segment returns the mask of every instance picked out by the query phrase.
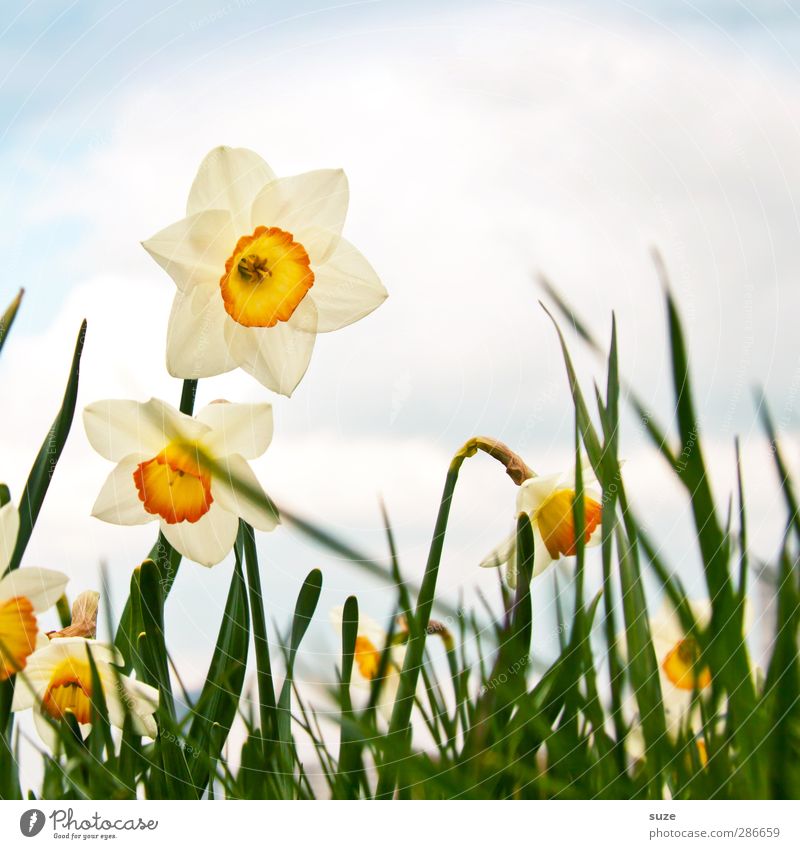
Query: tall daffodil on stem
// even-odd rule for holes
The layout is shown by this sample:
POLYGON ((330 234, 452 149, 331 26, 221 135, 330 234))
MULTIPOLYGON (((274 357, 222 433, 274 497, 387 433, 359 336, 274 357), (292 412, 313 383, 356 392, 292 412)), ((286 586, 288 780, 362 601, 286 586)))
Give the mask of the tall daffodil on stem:
POLYGON ((0 681, 4 681, 26 668, 29 658, 39 646, 47 645, 47 638, 40 628, 36 615, 52 607, 63 593, 69 578, 59 572, 27 566, 5 574, 14 547, 19 527, 19 515, 13 503, 7 503, 0 510, 0 681))
POLYGON ((17 679, 12 706, 14 712, 32 710, 36 727, 43 741, 55 751, 57 744, 57 735, 51 721, 59 721, 72 714, 85 735, 91 727, 92 709, 100 695, 95 691, 89 656, 94 662, 108 711, 109 722, 117 728, 123 729, 126 715, 130 715, 135 733, 154 738, 158 732, 154 716, 158 706, 159 694, 155 688, 124 675, 117 668, 124 662, 116 648, 81 637, 53 638, 31 656, 26 669, 17 679))
MULTIPOLYGON (((556 559, 576 555, 576 540, 573 507, 575 499, 575 474, 558 473, 549 475, 529 477, 520 484, 516 501, 517 513, 525 513, 530 517, 534 536, 534 561, 533 576, 539 575, 556 559)), ((586 546, 598 545, 600 541, 600 527, 602 511, 600 495, 590 487, 596 480, 589 471, 588 463, 583 468, 584 525, 586 546)), ((486 568, 505 566, 507 582, 511 588, 516 588, 517 576, 516 533, 512 533, 504 542, 483 559, 480 565, 486 568)))
POLYGON ((100 455, 118 464, 109 476, 94 505, 93 515, 104 521, 128 526, 158 520, 168 542, 181 554, 207 567, 219 563, 233 548, 240 517, 257 529, 270 532, 280 520, 246 460, 262 455, 272 439, 272 410, 268 404, 241 405, 214 401, 192 418, 161 401, 153 399, 146 403, 117 400, 100 401, 84 409, 84 424, 90 443, 100 455))
POLYGON ((322 170, 278 179, 267 164, 251 150, 220 147, 211 151, 202 163, 190 191, 186 216, 143 243, 146 250, 172 276, 177 288, 168 330, 167 367, 171 375, 187 379, 218 375, 240 366, 271 390, 290 396, 308 367, 317 333, 336 330, 367 315, 383 302, 388 295, 367 260, 341 236, 349 200, 348 182, 342 170, 322 170))

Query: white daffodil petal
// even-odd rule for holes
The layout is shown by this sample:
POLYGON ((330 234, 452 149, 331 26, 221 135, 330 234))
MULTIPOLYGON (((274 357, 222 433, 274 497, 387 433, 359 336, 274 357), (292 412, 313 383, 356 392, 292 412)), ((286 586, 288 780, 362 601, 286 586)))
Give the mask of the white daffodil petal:
POLYGON ((517 512, 533 513, 554 492, 559 488, 559 484, 563 481, 563 475, 559 474, 535 476, 526 480, 519 486, 517 494, 517 512))
POLYGON ((238 531, 238 517, 224 509, 215 501, 206 514, 193 524, 187 521, 171 524, 161 521, 161 530, 170 544, 185 557, 204 566, 210 567, 222 561, 232 548, 238 531))
POLYGON ((134 473, 139 464, 149 459, 150 455, 140 454, 132 454, 122 459, 106 480, 97 498, 92 511, 94 517, 106 522, 121 525, 139 525, 153 520, 157 517, 147 512, 140 497, 133 478, 134 473))
POLYGON ((69 579, 66 575, 56 571, 33 567, 23 567, 10 573, 0 580, 0 601, 16 597, 24 597, 28 599, 37 613, 48 609, 53 606, 63 593, 69 579))
POLYGON ((226 327, 230 348, 239 365, 267 388, 285 396, 290 396, 307 370, 313 350, 316 334, 305 329, 299 330, 295 327, 316 327, 316 308, 310 298, 306 297, 295 310, 291 324, 282 322, 271 328, 251 328, 229 323, 226 327))
POLYGON ((252 205, 251 222, 253 228, 260 225, 277 227, 291 234, 302 243, 312 261, 312 268, 327 261, 336 248, 345 219, 349 200, 349 190, 346 175, 339 169, 313 171, 291 177, 276 179, 266 185, 256 197, 252 205))
POLYGON ((158 690, 124 675, 115 673, 110 667, 106 667, 102 676, 103 688, 105 694, 111 724, 123 729, 126 715, 130 716, 135 733, 154 738, 157 734, 157 728, 153 715, 158 708, 159 698, 158 690))
POLYGON ((369 314, 389 296, 375 272, 360 252, 346 240, 341 239, 331 257, 315 271, 314 284, 310 292, 318 311, 318 332, 329 332, 350 324, 369 314))
POLYGON ((196 289, 189 292, 178 291, 174 299, 168 325, 166 361, 168 372, 173 376, 185 379, 214 376, 233 370, 237 364, 230 352, 224 329, 230 319, 225 311, 218 289, 196 289))
POLYGON ((271 531, 280 523, 274 511, 266 506, 267 497, 256 476, 247 462, 243 457, 234 454, 219 462, 225 470, 225 475, 215 475, 212 485, 212 491, 215 499, 223 509, 241 518, 255 528, 264 531, 271 531), (244 487, 259 494, 261 497, 258 501, 245 491, 244 487))
POLYGON ((108 400, 95 402, 85 408, 83 414, 84 425, 90 444, 99 454, 110 461, 118 462, 132 453, 142 453, 153 456, 163 449, 169 441, 178 438, 197 439, 208 431, 208 427, 184 415, 161 400, 154 398, 145 403, 123 400, 108 400))
POLYGON ((211 288, 217 286, 225 270, 225 263, 233 251, 239 235, 234 228, 230 213, 220 208, 194 214, 167 227, 141 244, 155 260, 172 278, 180 290, 187 291, 198 286, 211 288))
POLYGON ((11 501, 0 507, 0 575, 4 572, 8 565, 15 546, 19 528, 19 515, 16 507, 11 501))
POLYGON ((205 446, 215 456, 224 456, 236 454, 248 459, 253 459, 262 455, 270 444, 273 434, 273 411, 271 405, 266 403, 248 404, 237 404, 225 402, 216 402, 208 405, 196 415, 197 419, 210 427, 210 432, 204 439, 205 446))
POLYGON ((539 531, 537 523, 534 521, 532 525, 534 542, 534 560, 532 578, 541 574, 554 562, 549 552, 539 531))
POLYGON ((190 191, 187 203, 187 215, 191 216, 204 210, 215 209, 226 209, 232 216, 237 237, 253 232, 250 226, 251 207, 256 196, 266 185, 276 179, 274 172, 259 155, 249 149, 221 146, 212 150, 201 163, 190 191))
POLYGON ((516 548, 516 533, 514 532, 507 537, 506 540, 494 549, 481 561, 480 566, 484 568, 495 568, 507 562, 515 556, 516 548))

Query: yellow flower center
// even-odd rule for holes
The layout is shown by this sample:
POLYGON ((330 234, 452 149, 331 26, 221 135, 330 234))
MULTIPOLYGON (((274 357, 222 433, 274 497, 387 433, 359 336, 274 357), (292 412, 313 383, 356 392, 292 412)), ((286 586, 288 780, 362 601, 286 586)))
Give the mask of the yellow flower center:
POLYGON ((74 658, 66 658, 55 667, 42 700, 42 710, 56 720, 64 719, 67 713, 72 713, 81 725, 91 722, 91 704, 92 692, 91 669, 88 662, 74 658))
MULTIPOLYGON (((574 489, 562 489, 554 492, 544 500, 534 515, 541 535, 551 557, 556 560, 561 556, 573 556, 576 552, 576 545, 573 513, 574 489)), ((592 498, 584 495, 584 510, 585 542, 588 542, 601 520, 601 505, 592 498)))
POLYGON ((219 281, 225 310, 239 324, 249 327, 273 327, 279 322, 289 319, 314 283, 314 274, 310 267, 310 259, 303 245, 294 241, 292 234, 275 227, 258 226, 252 235, 241 237, 225 265, 225 273, 219 281))
POLYGON ((711 683, 711 673, 707 666, 698 670, 696 663, 700 655, 700 651, 697 641, 692 637, 686 637, 678 642, 666 655, 662 663, 662 668, 670 682, 679 689, 686 690, 703 689, 711 683))
POLYGON ((355 661, 362 676, 371 681, 377 674, 379 669, 381 653, 375 646, 370 639, 364 636, 358 636, 356 640, 355 649, 355 661))
POLYGON ((210 509, 213 499, 211 492, 211 474, 201 463, 197 446, 183 441, 173 441, 155 457, 138 465, 133 475, 139 496, 147 512, 158 515, 170 524, 186 521, 192 523, 198 521, 210 509))
POLYGON ((13 597, 0 602, 0 681, 4 681, 25 667, 28 657, 35 649, 38 629, 31 602, 25 597, 13 597))

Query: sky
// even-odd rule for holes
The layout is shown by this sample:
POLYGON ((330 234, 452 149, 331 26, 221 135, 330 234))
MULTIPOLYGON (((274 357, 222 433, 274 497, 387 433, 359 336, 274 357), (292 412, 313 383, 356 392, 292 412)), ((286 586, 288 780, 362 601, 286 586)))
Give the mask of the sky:
MULTIPOLYGON (((557 471, 570 463, 572 414, 557 338, 538 302, 537 274, 546 274, 605 340, 616 311, 623 371, 654 413, 669 422, 670 400, 663 307, 650 253, 656 246, 665 259, 686 324, 706 447, 720 504, 725 504, 734 482, 732 437, 741 435, 753 548, 763 558, 774 554, 782 521, 780 498, 753 402, 753 387, 764 387, 796 468, 800 382, 798 193, 800 185, 800 21, 796 5, 778 0, 758 2, 367 2, 81 2, 6 2, 0 15, 0 248, 4 259, 0 303, 27 289, 22 310, 0 360, 0 474, 17 498, 60 401, 80 320, 89 319, 78 406, 103 398, 163 398, 177 405, 181 385, 164 370, 164 348, 173 284, 139 243, 182 216, 190 183, 204 154, 219 143, 253 148, 282 176, 322 167, 343 167, 350 179, 350 207, 344 233, 377 269, 391 296, 379 310, 355 326, 319 339, 308 375, 290 400, 278 398, 238 372, 201 381, 197 402, 271 400, 275 409, 275 440, 254 467, 273 498, 379 557, 386 557, 378 498, 386 502, 408 576, 421 576, 449 457, 466 439, 480 433, 506 441, 538 472, 557 471)), ((72 593, 97 585, 99 562, 107 563, 114 605, 121 607, 131 571, 152 546, 155 527, 117 528, 90 518, 91 505, 110 467, 88 447, 78 417, 24 561, 70 573, 72 593)), ((303 647, 306 674, 332 675, 336 644, 324 611, 355 591, 363 610, 380 619, 392 609, 393 593, 284 528, 258 539, 269 607, 278 628, 285 631, 303 577, 316 566, 326 575, 320 614, 303 647)), ((440 576, 441 592, 451 601, 480 587, 496 600, 496 577, 476 565, 513 524, 515 489, 498 465, 479 457, 463 467, 440 576)), ((697 593, 702 590, 686 505, 661 460, 648 449, 640 423, 630 417, 623 434, 626 485, 669 560, 697 593)), ((191 685, 203 680, 233 566, 229 560, 211 570, 185 562, 168 603, 168 638, 191 685)), ((603 379, 599 365, 572 339, 582 378, 603 379)), ((534 601, 552 623, 549 581, 534 601)), ((541 633, 543 652, 553 641, 553 626, 541 633)))

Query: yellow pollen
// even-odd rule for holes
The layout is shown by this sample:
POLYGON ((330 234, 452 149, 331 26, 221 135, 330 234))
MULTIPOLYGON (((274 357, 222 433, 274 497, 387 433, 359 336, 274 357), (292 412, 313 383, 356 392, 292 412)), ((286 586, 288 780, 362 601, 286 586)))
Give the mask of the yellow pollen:
POLYGON ((213 503, 210 472, 201 464, 198 448, 190 443, 174 441, 155 457, 138 465, 133 474, 134 481, 140 498, 147 512, 158 515, 170 524, 186 521, 194 523, 207 513, 213 503))
POLYGON ((74 658, 66 658, 54 670, 42 700, 42 709, 55 720, 63 719, 68 713, 72 713, 81 725, 91 722, 91 703, 92 693, 91 670, 88 662, 74 658))
POLYGON ((697 668, 697 661, 700 655, 700 650, 696 640, 692 637, 687 637, 678 642, 666 655, 662 663, 662 668, 670 682, 679 689, 686 690, 703 689, 711 683, 711 673, 708 667, 697 668))
POLYGON ((371 681, 377 674, 379 669, 381 654, 369 638, 362 636, 358 636, 356 640, 355 649, 355 661, 362 676, 371 681))
POLYGON ((289 319, 314 283, 314 274, 310 267, 310 259, 303 245, 294 241, 292 234, 275 227, 258 226, 252 235, 240 238, 225 265, 225 273, 219 281, 225 310, 236 323, 249 327, 273 327, 279 322, 289 319))
MULTIPOLYGON (((573 556, 576 552, 576 545, 573 513, 574 489, 562 489, 554 492, 546 498, 534 515, 541 535, 551 557, 556 560, 561 556, 573 556)), ((592 498, 584 495, 584 510, 585 542, 588 542, 601 520, 601 505, 592 498)))
POLYGON ((32 605, 28 598, 21 596, 0 601, 0 681, 4 681, 25 667, 29 655, 35 650, 38 628, 32 605))

